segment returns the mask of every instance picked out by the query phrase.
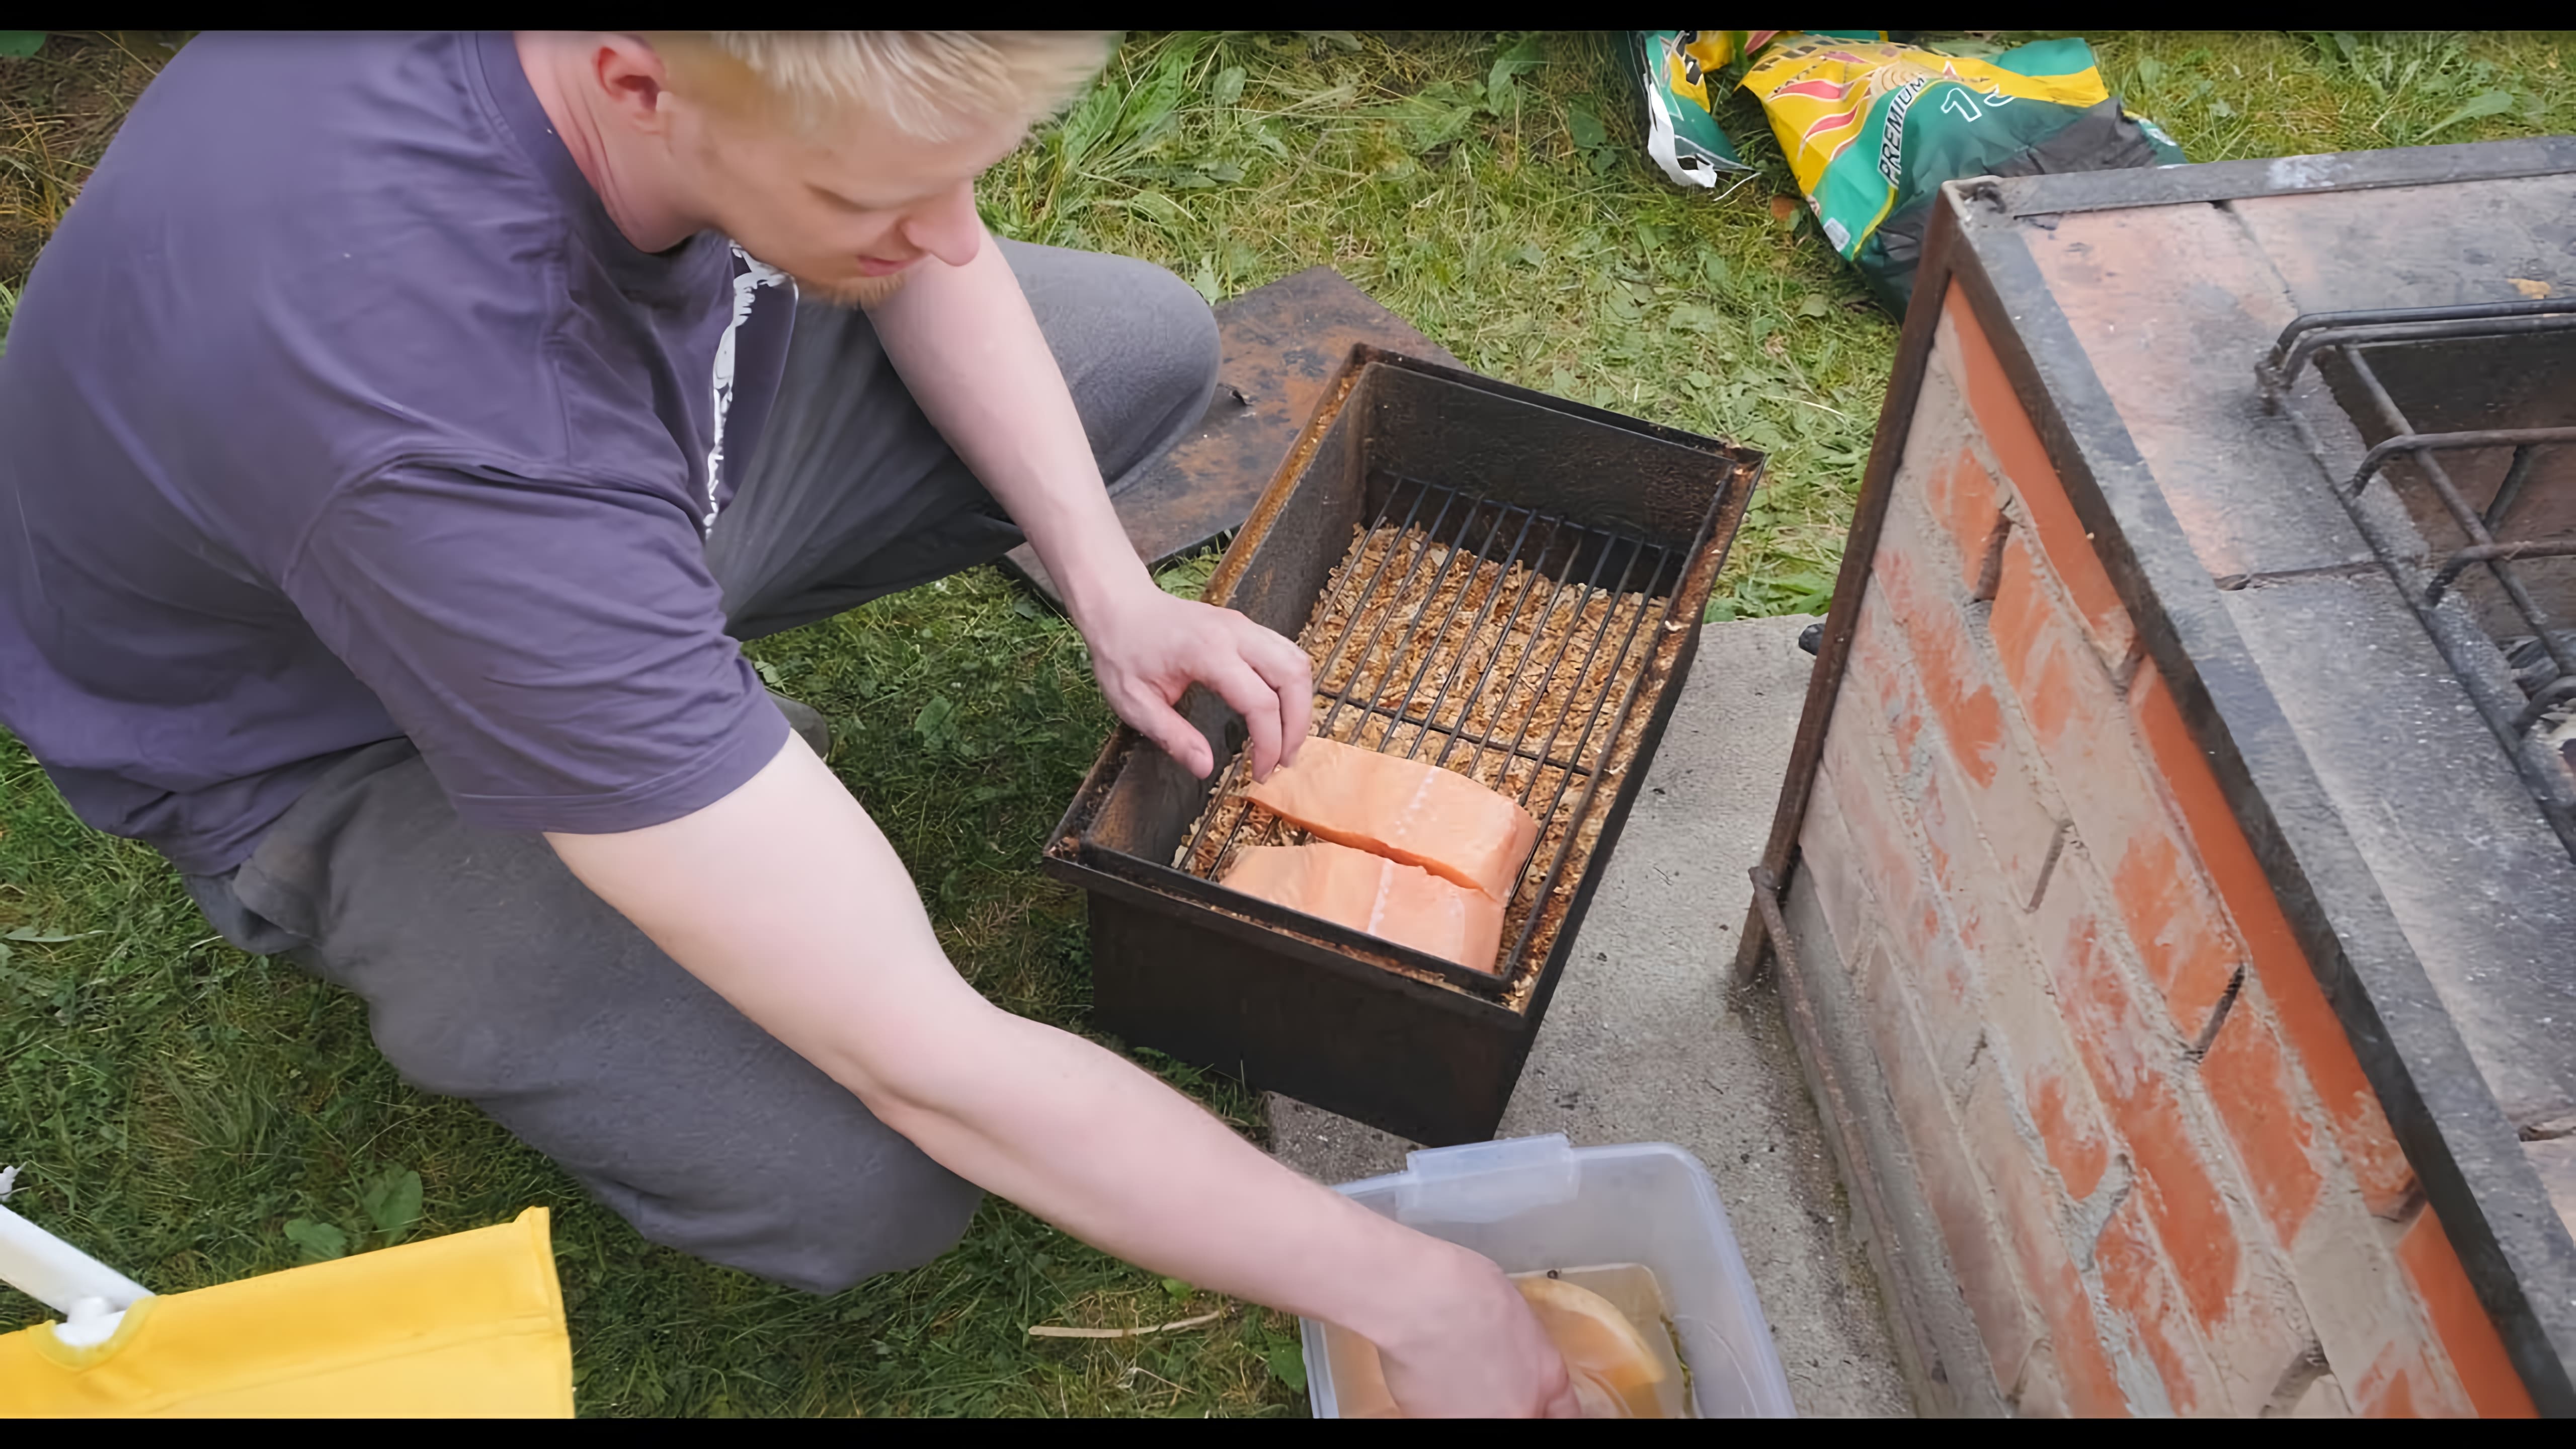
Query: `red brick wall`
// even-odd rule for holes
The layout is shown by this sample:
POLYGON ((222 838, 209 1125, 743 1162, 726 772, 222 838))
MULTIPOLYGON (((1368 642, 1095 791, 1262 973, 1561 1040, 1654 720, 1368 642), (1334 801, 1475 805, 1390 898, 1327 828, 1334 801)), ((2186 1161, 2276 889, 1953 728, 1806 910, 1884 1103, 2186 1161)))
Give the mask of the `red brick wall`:
POLYGON ((1923 1193, 2005 1400, 2031 1413, 2530 1414, 2532 1406, 2449 1246, 2163 678, 2142 657, 2133 627, 1989 345, 1956 290, 1947 298, 1800 844, 1837 953, 1847 965, 1923 1193))

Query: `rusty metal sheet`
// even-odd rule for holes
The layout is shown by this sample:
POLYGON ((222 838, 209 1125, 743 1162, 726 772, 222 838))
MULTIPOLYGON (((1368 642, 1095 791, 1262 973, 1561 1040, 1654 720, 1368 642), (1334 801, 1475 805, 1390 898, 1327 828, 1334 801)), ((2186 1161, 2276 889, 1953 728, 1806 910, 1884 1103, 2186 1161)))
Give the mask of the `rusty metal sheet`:
MULTIPOLYGON (((1114 492, 1113 502, 1140 556, 1156 567, 1241 526, 1356 342, 1455 367, 1457 360, 1329 267, 1314 267, 1232 298, 1215 308, 1223 347, 1219 389, 1197 431, 1114 492)), ((1008 554, 1004 563, 1059 608, 1062 600, 1033 549, 1025 544, 1008 554)))

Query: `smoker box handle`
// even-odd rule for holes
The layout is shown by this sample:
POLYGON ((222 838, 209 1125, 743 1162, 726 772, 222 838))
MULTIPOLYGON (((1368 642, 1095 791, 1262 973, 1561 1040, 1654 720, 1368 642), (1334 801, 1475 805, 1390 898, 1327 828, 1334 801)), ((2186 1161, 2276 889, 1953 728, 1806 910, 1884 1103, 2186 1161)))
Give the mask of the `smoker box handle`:
POLYGON ((1397 1178, 1397 1219, 1402 1222, 1484 1223, 1504 1220, 1527 1211, 1573 1200, 1580 1185, 1580 1165, 1565 1134, 1557 1133, 1409 1152, 1407 1171, 1397 1178))

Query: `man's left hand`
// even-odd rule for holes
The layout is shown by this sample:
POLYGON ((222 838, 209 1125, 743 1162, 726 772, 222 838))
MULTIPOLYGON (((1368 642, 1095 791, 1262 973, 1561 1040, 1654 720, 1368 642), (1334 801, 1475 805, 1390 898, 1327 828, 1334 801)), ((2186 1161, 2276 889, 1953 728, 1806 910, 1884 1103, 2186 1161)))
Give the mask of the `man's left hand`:
POLYGON ((1208 741, 1173 707, 1191 682, 1205 685, 1242 716, 1248 729, 1253 777, 1265 780, 1275 766, 1293 762, 1311 723, 1313 698, 1310 661, 1300 646, 1234 611, 1191 601, 1151 588, 1130 593, 1085 629, 1098 682, 1115 712, 1197 777, 1208 776, 1215 764, 1208 741))

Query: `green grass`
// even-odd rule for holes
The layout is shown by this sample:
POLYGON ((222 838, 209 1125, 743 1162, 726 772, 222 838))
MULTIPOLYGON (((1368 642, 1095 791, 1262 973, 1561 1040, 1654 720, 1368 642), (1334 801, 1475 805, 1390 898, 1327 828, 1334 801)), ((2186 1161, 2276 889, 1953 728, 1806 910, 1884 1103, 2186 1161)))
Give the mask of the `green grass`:
MULTIPOLYGON (((654 1248, 469 1107, 406 1090, 372 1050, 353 999, 216 941, 156 855, 73 822, 24 750, 0 735, 0 1157, 26 1166, 12 1205, 165 1291, 219 1282, 296 1263, 290 1221, 328 1227, 358 1246, 500 1222, 531 1203, 552 1206, 586 1414, 1301 1413, 1289 1320, 1238 1305, 1212 1327, 1144 1341, 1029 1340, 1031 1323, 1150 1324, 1207 1311, 1216 1301, 1102 1257, 1004 1205, 989 1205, 962 1246, 930 1266, 817 1300, 654 1248), (423 1183, 417 1221, 367 1191, 409 1171, 423 1183)), ((1721 589, 1722 613, 1761 614, 1821 607, 1837 558, 1895 333, 1797 209, 1774 214, 1787 173, 1752 107, 1732 99, 1726 124, 1761 175, 1725 200, 1665 187, 1637 157, 1604 42, 1588 36, 1137 36, 1090 100, 989 178, 986 214, 1004 234, 1154 258, 1218 297, 1327 261, 1481 372, 1765 448, 1773 463, 1721 589)), ((909 860, 950 953, 979 988, 1016 1011, 1083 1030, 1088 998, 1078 899, 1037 874, 1036 851, 1110 725, 1071 629, 987 569, 761 643, 750 652, 778 684, 832 718, 838 769, 909 860)), ((2568 39, 2527 37, 2102 34, 2094 39, 2109 79, 2202 160, 2576 130, 2568 39)), ((34 60, 0 63, 0 297, 10 296, 159 51, 144 38, 56 36, 34 60)), ((1146 1059, 1244 1131, 1257 1131, 1254 1099, 1236 1083, 1146 1059)), ((0 1327, 37 1320, 33 1303, 0 1291, 0 1327)), ((1185 592, 1206 577, 1206 558, 1165 572, 1185 592)))

